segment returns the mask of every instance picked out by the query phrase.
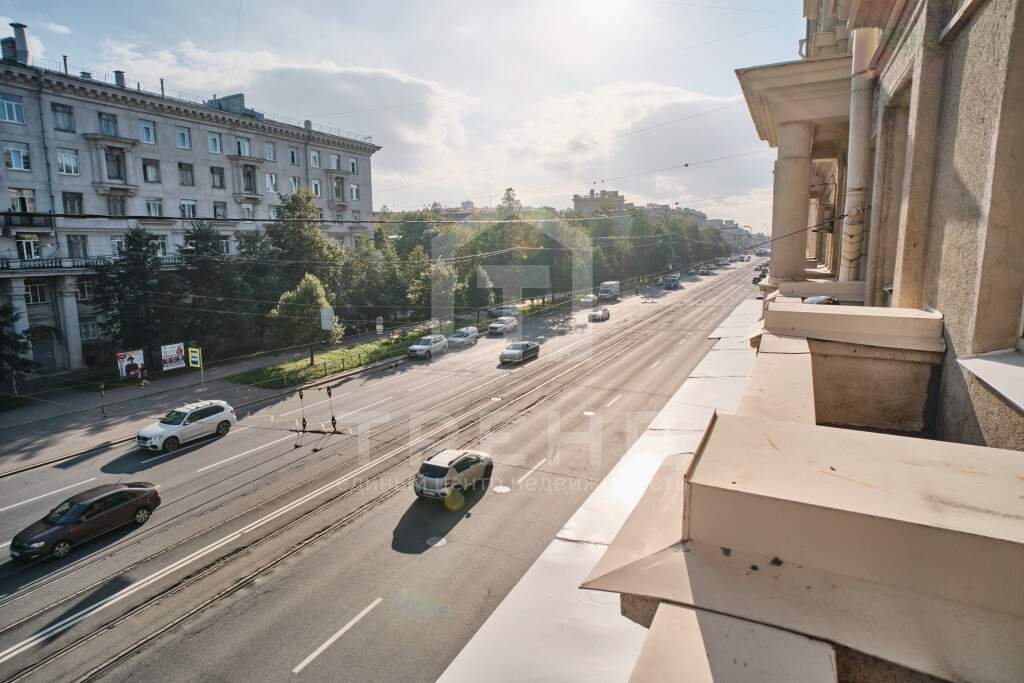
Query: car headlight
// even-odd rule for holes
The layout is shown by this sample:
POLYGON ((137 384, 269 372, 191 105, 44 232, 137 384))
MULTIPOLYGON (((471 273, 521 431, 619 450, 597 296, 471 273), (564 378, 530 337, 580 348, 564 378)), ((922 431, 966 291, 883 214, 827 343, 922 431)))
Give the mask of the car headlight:
POLYGON ((41 548, 42 547, 46 545, 46 541, 39 541, 41 542, 36 542, 28 545, 27 547, 31 549, 41 548))

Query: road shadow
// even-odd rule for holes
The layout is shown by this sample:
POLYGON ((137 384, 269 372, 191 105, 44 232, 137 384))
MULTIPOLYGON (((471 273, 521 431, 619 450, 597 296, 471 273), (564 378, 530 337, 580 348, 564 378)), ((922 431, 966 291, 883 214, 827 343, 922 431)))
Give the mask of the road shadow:
POLYGON ((462 493, 461 506, 456 509, 448 509, 454 506, 455 500, 451 499, 447 502, 430 499, 416 498, 403 515, 393 530, 392 549, 403 554, 420 554, 430 548, 429 539, 432 543, 438 539, 444 539, 447 535, 461 520, 470 515, 470 510, 483 498, 489 485, 489 480, 483 480, 477 484, 476 489, 462 493))
POLYGON ((101 552, 142 528, 134 524, 129 524, 79 545, 74 546, 68 556, 62 559, 51 558, 47 557, 29 561, 19 561, 12 559, 0 566, 0 597, 10 596, 38 581, 56 573, 74 568, 75 564, 86 560, 96 553, 101 552))
MULTIPOLYGON (((119 575, 102 584, 93 591, 89 593, 57 615, 41 630, 45 632, 52 627, 83 611, 93 607, 108 599, 132 583, 123 575, 119 575)), ((62 629, 57 629, 45 638, 46 642, 53 641, 63 633, 62 629)))

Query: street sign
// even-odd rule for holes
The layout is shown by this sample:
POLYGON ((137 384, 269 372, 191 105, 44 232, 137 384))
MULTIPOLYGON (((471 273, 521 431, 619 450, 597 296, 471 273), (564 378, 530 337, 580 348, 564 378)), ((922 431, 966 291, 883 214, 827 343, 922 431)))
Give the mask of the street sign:
POLYGON ((201 349, 194 347, 188 347, 188 363, 190 367, 198 368, 202 368, 202 362, 201 349))
POLYGON ((330 331, 334 329, 334 317, 333 310, 329 307, 322 307, 320 312, 321 318, 321 330, 330 331))

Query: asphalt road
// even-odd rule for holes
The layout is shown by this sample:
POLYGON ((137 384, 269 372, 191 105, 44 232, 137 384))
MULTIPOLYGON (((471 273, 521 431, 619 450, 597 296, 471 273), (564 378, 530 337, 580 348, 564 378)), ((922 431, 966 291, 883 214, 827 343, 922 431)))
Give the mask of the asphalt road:
POLYGON ((144 527, 124 529, 75 549, 66 560, 0 564, 0 676, 50 680, 90 675, 117 680, 268 680, 300 675, 314 679, 432 680, 439 675, 595 486, 614 465, 713 344, 706 336, 739 301, 754 294, 748 262, 659 294, 651 304, 630 296, 613 305, 609 322, 587 323, 585 310, 525 319, 524 336, 542 341, 541 358, 513 368, 496 363, 502 340, 483 339, 475 346, 334 385, 330 401, 323 390, 279 399, 247 413, 228 437, 197 443, 170 454, 144 453, 128 447, 105 449, 52 466, 0 479, 0 544, 73 492, 108 481, 148 481, 160 484, 164 503, 144 527), (488 489, 465 497, 458 509, 414 498, 409 482, 423 458, 445 445, 486 450, 497 463, 488 489), (289 432, 303 416, 310 427, 329 426, 332 412, 341 433, 323 436, 289 432))

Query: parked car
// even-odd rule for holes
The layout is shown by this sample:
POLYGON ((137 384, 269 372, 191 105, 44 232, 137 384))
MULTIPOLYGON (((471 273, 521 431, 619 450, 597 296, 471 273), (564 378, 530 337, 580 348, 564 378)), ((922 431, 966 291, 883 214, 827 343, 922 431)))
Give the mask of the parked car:
POLYGON ((74 546, 112 530, 128 524, 144 524, 161 502, 158 486, 147 482, 135 482, 101 485, 74 495, 53 508, 46 516, 15 535, 10 544, 10 557, 20 560, 28 560, 48 556, 64 558, 74 546))
POLYGON ((510 304, 506 304, 493 307, 487 311, 492 316, 498 317, 509 316, 519 316, 521 313, 518 307, 510 304))
POLYGON ((423 358, 429 360, 432 356, 446 351, 448 347, 448 342, 444 335, 424 335, 407 348, 407 356, 411 358, 423 358))
POLYGON ((610 317, 610 313, 608 307, 595 307, 589 312, 588 317, 590 322, 607 321, 610 317))
POLYGON ((225 436, 237 421, 234 409, 223 400, 207 400, 183 405, 166 414, 163 418, 138 432, 136 442, 139 448, 156 451, 174 451, 183 443, 214 434, 218 436, 225 436))
POLYGON ((667 278, 663 285, 665 289, 674 290, 680 288, 680 283, 679 276, 672 276, 667 278))
POLYGON ((445 449, 427 459, 421 466, 414 483, 414 492, 418 497, 444 500, 457 490, 461 491, 474 489, 477 484, 489 480, 493 467, 493 462, 491 457, 485 453, 477 451, 445 449))
POLYGON ((763 278, 763 275, 759 274, 757 274, 753 276, 752 280, 752 284, 759 284, 763 278))
POLYGON ((518 325, 518 321, 515 317, 507 316, 499 318, 491 323, 488 328, 488 334, 502 335, 502 336, 516 329, 518 325))
POLYGON ((591 293, 586 295, 581 298, 581 304, 585 306, 592 306, 597 303, 598 299, 596 295, 591 293))
POLYGON ((809 297, 803 300, 803 303, 815 305, 840 305, 840 301, 834 297, 823 295, 809 297))
POLYGON ((540 346, 538 342, 530 341, 524 341, 511 344, 499 354, 499 363, 521 363, 539 356, 539 350, 540 346))
POLYGON ((447 340, 450 347, 459 347, 471 345, 475 345, 479 339, 479 332, 476 327, 470 326, 456 330, 447 340))

